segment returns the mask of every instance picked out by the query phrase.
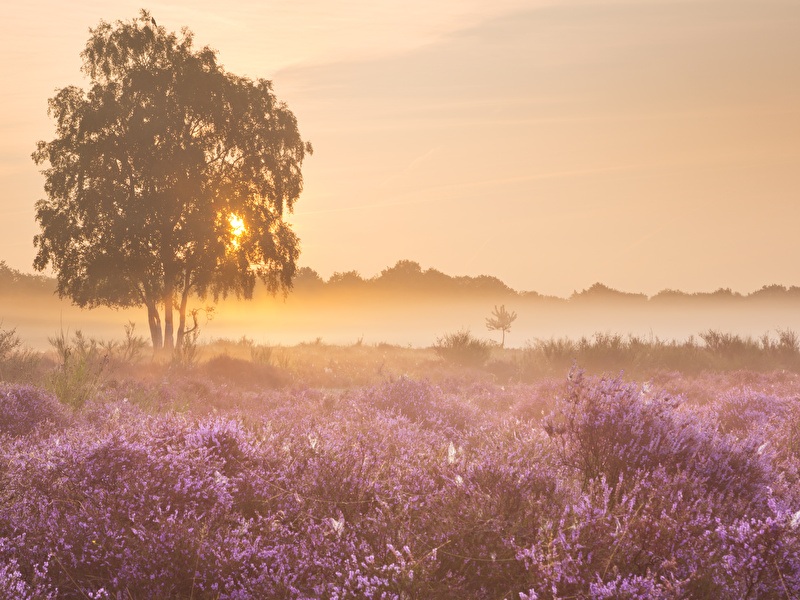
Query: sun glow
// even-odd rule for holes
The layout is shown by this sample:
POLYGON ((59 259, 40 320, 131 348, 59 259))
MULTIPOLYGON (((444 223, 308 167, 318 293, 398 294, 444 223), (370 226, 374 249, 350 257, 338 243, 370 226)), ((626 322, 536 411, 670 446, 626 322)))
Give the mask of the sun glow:
POLYGON ((231 227, 232 243, 234 247, 238 247, 239 243, 239 238, 245 233, 246 229, 243 219, 239 216, 235 214, 231 214, 228 220, 231 227))

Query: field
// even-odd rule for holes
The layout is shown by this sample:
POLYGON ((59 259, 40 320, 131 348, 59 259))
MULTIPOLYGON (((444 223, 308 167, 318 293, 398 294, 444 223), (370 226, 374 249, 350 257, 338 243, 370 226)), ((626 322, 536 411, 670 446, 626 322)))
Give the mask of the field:
POLYGON ((267 347, 242 339, 192 347, 174 362, 153 361, 135 336, 117 344, 61 335, 48 353, 28 352, 9 331, 0 342, 0 598, 238 599, 253 598, 476 598, 521 600, 567 598, 800 598, 800 383, 797 341, 788 331, 779 340, 747 340, 710 332, 702 343, 669 344, 605 335, 573 342, 553 340, 523 349, 489 348, 479 361, 468 351, 376 345, 327 346, 321 340, 290 347, 267 347))

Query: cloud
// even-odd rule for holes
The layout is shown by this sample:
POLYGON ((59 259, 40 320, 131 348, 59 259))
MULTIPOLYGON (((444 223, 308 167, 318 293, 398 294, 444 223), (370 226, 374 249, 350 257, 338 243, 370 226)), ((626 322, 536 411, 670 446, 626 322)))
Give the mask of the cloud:
POLYGON ((458 199, 463 192, 471 191, 482 188, 495 188, 505 185, 557 179, 569 179, 636 171, 653 167, 650 165, 632 165, 625 165, 563 171, 533 173, 528 175, 480 179, 466 180, 459 183, 435 185, 424 188, 417 188, 411 193, 403 193, 395 200, 373 202, 294 212, 295 216, 306 216, 346 212, 382 209, 392 207, 448 202, 458 199))

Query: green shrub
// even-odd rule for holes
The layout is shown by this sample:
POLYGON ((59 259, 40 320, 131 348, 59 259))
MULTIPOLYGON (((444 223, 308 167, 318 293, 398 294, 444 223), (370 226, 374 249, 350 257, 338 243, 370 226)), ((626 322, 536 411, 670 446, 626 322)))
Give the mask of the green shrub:
POLYGON ((86 338, 81 331, 76 331, 71 340, 63 330, 57 336, 47 339, 58 356, 58 366, 50 375, 47 386, 61 402, 74 408, 79 408, 98 391, 106 374, 110 354, 94 338, 86 338))

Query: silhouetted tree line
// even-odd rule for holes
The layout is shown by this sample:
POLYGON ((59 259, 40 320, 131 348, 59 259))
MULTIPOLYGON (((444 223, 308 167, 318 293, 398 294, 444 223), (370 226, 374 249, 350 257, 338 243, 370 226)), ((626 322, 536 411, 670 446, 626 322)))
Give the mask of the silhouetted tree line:
POLYGON ((711 292, 689 293, 677 290, 666 289, 652 296, 641 293, 632 293, 616 290, 600 283, 595 283, 587 289, 575 291, 567 298, 544 295, 534 291, 516 291, 496 277, 484 275, 474 276, 451 276, 432 268, 423 270, 419 263, 409 260, 400 260, 394 266, 386 268, 374 277, 364 278, 355 270, 333 273, 327 281, 314 270, 308 267, 299 267, 294 280, 294 290, 299 293, 329 290, 415 292, 428 295, 466 294, 499 296, 532 300, 539 299, 565 303, 601 302, 624 303, 663 303, 704 300, 715 301, 767 300, 790 301, 800 300, 800 286, 766 285, 750 294, 742 294, 725 287, 711 292))
POLYGON ((46 276, 26 274, 19 271, 8 266, 5 261, 0 261, 0 294, 7 295, 19 295, 35 293, 43 293, 52 294, 55 288, 56 284, 55 280, 46 276))
MULTIPOLYGON (((668 289, 649 297, 645 294, 619 291, 596 282, 587 289, 573 292, 568 298, 542 295, 534 291, 515 291, 496 277, 484 275, 476 276, 451 276, 432 268, 423 270, 419 263, 408 260, 400 260, 394 266, 383 269, 377 276, 365 278, 355 270, 334 273, 326 280, 316 271, 308 267, 298 267, 293 282, 293 294, 304 295, 317 295, 335 291, 362 292, 414 293, 427 296, 439 296, 456 295, 505 297, 532 300, 538 299, 561 303, 607 302, 616 303, 662 304, 701 301, 727 301, 736 302, 771 301, 800 301, 800 286, 767 285, 749 294, 742 294, 725 287, 712 292, 690 293, 668 289)), ((4 261, 0 261, 0 294, 7 295, 29 293, 53 294, 56 287, 56 280, 51 277, 23 273, 8 266, 4 261)))
POLYGON ((358 290, 392 293, 409 293, 441 295, 455 293, 469 293, 478 295, 503 296, 520 296, 517 292, 495 277, 483 275, 474 277, 466 276, 451 276, 434 269, 423 270, 417 261, 400 260, 394 266, 384 269, 376 277, 364 278, 356 271, 334 272, 326 282, 316 271, 308 267, 299 268, 294 280, 294 288, 298 293, 327 290, 353 291, 358 290))

